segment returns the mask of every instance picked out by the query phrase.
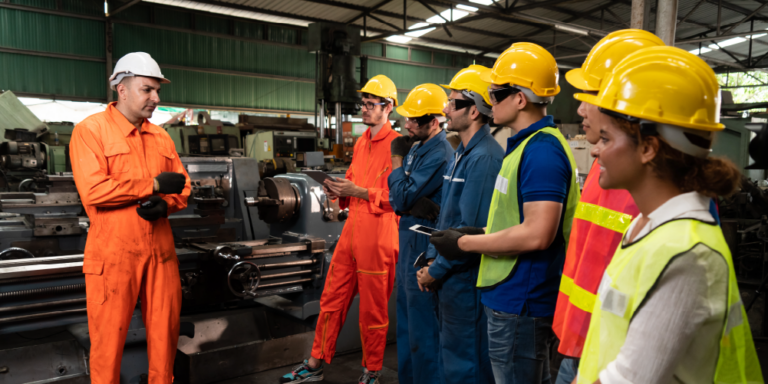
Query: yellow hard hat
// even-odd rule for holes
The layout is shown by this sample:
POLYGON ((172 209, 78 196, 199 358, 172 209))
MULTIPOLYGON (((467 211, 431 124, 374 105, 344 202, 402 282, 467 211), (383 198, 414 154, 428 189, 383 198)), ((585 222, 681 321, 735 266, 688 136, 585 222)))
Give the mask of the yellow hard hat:
POLYGON ((628 55, 642 48, 666 45, 659 37, 647 31, 636 29, 625 29, 610 33, 594 46, 585 60, 581 68, 577 68, 567 72, 565 76, 567 81, 576 88, 586 91, 599 91, 602 80, 609 75, 615 66, 628 55))
POLYGON ((461 70, 456 74, 448 85, 442 84, 440 85, 443 87, 450 90, 459 91, 466 90, 480 95, 487 105, 491 105, 488 89, 490 83, 481 79, 480 76, 482 72, 490 70, 487 67, 480 65, 473 64, 468 67, 461 70))
POLYGON ((446 106, 448 102, 448 98, 444 90, 435 84, 427 83, 417 86, 409 93, 403 105, 396 108, 397 113, 404 117, 411 118, 419 117, 427 115, 440 115, 445 116, 443 110, 446 106))
POLYGON ((377 75, 370 79, 361 90, 358 90, 359 93, 365 93, 384 98, 388 98, 394 100, 394 105, 398 106, 397 95, 397 90, 395 84, 387 77, 383 75, 377 75))
POLYGON ((515 43, 498 57, 492 69, 482 72, 480 78, 484 81, 498 85, 508 84, 529 89, 538 97, 547 98, 557 95, 560 91, 558 83, 559 72, 555 59, 547 50, 537 44, 529 43, 515 43))
POLYGON ((699 57, 679 48, 667 46, 657 46, 642 49, 631 54, 621 61, 603 81, 603 85, 597 95, 578 93, 573 96, 578 100, 583 101, 613 112, 658 123, 704 131, 719 131, 725 128, 719 121, 719 115, 721 99, 719 85, 713 70, 699 57))

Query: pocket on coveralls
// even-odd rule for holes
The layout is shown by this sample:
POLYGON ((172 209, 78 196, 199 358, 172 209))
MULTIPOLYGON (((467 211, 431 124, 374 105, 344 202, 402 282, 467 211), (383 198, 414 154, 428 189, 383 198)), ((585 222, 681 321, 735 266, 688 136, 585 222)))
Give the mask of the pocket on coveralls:
POLYGON ((107 143, 104 148, 104 154, 107 159, 109 170, 108 168, 109 175, 120 175, 128 171, 130 166, 130 159, 127 158, 130 154, 130 148, 128 144, 124 142, 107 143))
POLYGON ((85 276, 86 286, 86 295, 88 303, 100 305, 104 303, 106 294, 106 283, 103 274, 104 261, 98 260, 85 259, 83 263, 83 272, 85 276))

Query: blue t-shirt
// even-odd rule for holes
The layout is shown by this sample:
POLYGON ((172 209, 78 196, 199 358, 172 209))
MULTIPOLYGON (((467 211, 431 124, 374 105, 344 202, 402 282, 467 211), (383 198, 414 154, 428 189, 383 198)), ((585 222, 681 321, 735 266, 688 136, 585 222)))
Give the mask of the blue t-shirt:
MULTIPOLYGON (((563 207, 557 237, 547 249, 519 255, 514 271, 507 280, 493 288, 482 290, 481 295, 482 303, 493 310, 531 317, 549 317, 554 315, 566 250, 562 229, 566 201, 572 175, 572 168, 563 147, 555 136, 542 133, 533 137, 526 146, 521 158, 517 188, 520 219, 521 224, 525 220, 523 206, 525 202, 550 201, 562 203, 563 207)), ((552 116, 547 116, 508 139, 507 155, 515 149, 530 135, 545 127, 555 127, 552 116)))

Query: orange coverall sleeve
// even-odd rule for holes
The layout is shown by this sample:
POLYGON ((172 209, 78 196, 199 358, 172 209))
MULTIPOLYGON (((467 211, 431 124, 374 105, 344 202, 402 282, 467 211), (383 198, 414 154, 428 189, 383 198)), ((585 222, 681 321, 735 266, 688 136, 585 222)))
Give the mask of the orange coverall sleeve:
MULTIPOLYGON (((377 186, 368 188, 369 204, 369 213, 380 214, 394 212, 394 211, 389 202, 389 188, 385 186, 381 187, 377 186)), ((380 178, 386 182, 391 171, 387 170, 380 178)))
POLYGON ((165 200, 168 205, 167 214, 169 215, 185 209, 188 204, 188 200, 191 190, 191 181, 186 171, 177 154, 174 160, 174 166, 172 170, 163 170, 166 171, 180 173, 186 175, 186 182, 184 188, 180 194, 169 194, 167 195, 163 194, 159 195, 165 200))
POLYGON ((70 143, 70 156, 73 173, 77 189, 82 202, 86 205, 98 207, 118 207, 136 203, 141 199, 147 198, 153 194, 154 182, 152 178, 140 179, 130 179, 119 181, 112 179, 108 174, 108 162, 99 139, 94 137, 94 133, 86 126, 77 126, 73 131, 70 143))

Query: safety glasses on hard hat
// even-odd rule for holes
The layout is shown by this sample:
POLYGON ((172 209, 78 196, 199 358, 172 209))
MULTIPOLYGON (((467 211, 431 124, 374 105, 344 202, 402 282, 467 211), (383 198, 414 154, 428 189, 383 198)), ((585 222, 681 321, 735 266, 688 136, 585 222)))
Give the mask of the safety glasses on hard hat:
POLYGON ((642 122, 640 118, 638 118, 600 107, 597 107, 599 111, 604 114, 615 118, 627 121, 631 123, 636 123, 640 125, 641 134, 648 136, 653 136, 658 135, 656 124, 648 121, 642 122))
POLYGON ((493 89, 495 88, 489 87, 488 90, 489 94, 492 104, 497 104, 501 102, 508 97, 516 94, 521 92, 521 89, 513 87, 509 85, 504 85, 503 88, 493 89))
POLYGON ((362 103, 357 103, 357 107, 362 110, 364 106, 366 110, 373 110, 375 106, 383 106, 387 104, 386 102, 373 103, 371 102, 366 102, 362 103))
POLYGON ((471 106, 475 104, 473 100, 459 99, 455 99, 449 98, 449 102, 452 111, 457 111, 471 106))
POLYGON ((415 123, 419 126, 425 125, 431 123, 431 121, 435 119, 435 115, 427 115, 423 116, 410 118, 406 118, 406 121, 411 123, 415 123))

